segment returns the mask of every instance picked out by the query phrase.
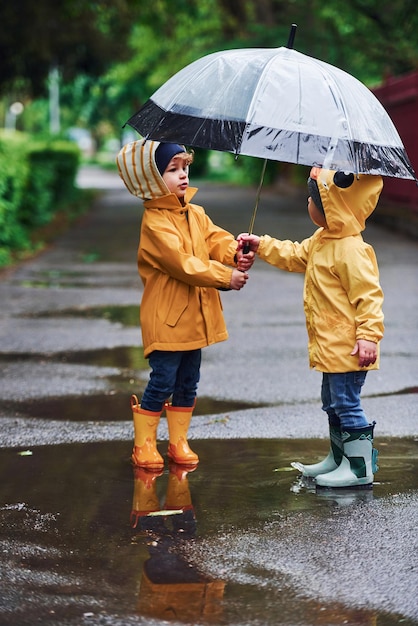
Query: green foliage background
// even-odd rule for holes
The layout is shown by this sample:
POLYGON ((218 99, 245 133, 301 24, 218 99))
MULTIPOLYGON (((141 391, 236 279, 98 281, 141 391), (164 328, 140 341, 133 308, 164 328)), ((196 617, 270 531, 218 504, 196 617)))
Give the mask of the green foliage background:
POLYGON ((291 24, 298 23, 295 45, 297 50, 338 66, 351 73, 369 86, 377 85, 388 75, 399 75, 418 69, 418 3, 414 0, 300 0, 176 0, 154 0, 148 3, 137 0, 48 0, 19 0, 19 12, 9 3, 0 4, 0 53, 3 60, 0 76, 0 90, 4 103, 20 100, 25 103, 25 113, 18 119, 24 130, 38 132, 46 122, 39 113, 39 101, 47 96, 49 68, 58 66, 61 77, 61 103, 63 124, 90 128, 99 142, 111 133, 120 137, 123 124, 163 82, 187 64, 204 55, 221 49, 247 47, 278 47, 286 44, 291 24))
MULTIPOLYGON (((91 133, 99 153, 112 143, 112 151, 129 138, 122 125, 152 94, 162 83, 187 64, 211 52, 231 48, 276 47, 286 45, 292 22, 298 25, 294 48, 299 51, 337 66, 353 75, 370 87, 380 84, 387 77, 405 74, 418 69, 418 3, 414 0, 227 0, 157 0, 150 2, 138 0, 20 0, 16 3, 0 2, 0 119, 6 119, 11 103, 20 102, 24 105, 23 113, 15 119, 16 128, 31 136, 31 148, 17 132, 13 140, 0 138, 0 264, 20 247, 30 247, 30 232, 50 222, 63 202, 72 203, 75 156, 63 145, 59 148, 50 144, 49 78, 52 69, 59 72, 61 136, 54 137, 54 142, 68 137, 67 131, 73 127, 85 129, 91 133)), ((224 162, 241 182, 257 184, 261 165, 253 159, 244 158, 234 162, 226 158, 224 162)), ((269 164, 265 183, 273 181, 277 175, 289 176, 289 171, 280 164, 269 164)), ((198 177, 208 172, 208 151, 199 155, 193 170, 198 177)), ((108 162, 114 168, 114 155, 108 162)))

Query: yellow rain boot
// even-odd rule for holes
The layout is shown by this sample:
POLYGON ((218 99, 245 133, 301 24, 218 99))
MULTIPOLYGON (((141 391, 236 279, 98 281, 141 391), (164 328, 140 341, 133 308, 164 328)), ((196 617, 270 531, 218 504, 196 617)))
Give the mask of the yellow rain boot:
POLYGON ((133 414, 134 428, 134 446, 132 454, 132 461, 135 466, 156 470, 164 468, 164 462, 156 447, 156 437, 157 429, 161 414, 161 412, 154 412, 145 410, 140 407, 137 396, 132 394, 131 399, 131 406, 133 414))
POLYGON ((130 519, 131 527, 136 529, 141 518, 146 517, 150 512, 160 511, 160 503, 156 491, 156 478, 162 475, 163 470, 149 470, 139 467, 134 467, 134 489, 132 507, 130 519))
POLYGON ((187 434, 194 407, 174 407, 170 404, 166 402, 165 406, 169 433, 169 438, 168 457, 178 465, 195 466, 198 464, 199 460, 198 456, 190 448, 187 441, 187 434))

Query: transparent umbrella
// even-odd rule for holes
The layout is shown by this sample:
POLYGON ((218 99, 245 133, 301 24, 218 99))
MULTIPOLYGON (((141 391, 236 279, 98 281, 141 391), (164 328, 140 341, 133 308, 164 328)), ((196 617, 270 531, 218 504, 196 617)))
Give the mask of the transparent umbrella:
POLYGON ((137 113, 126 122, 145 138, 228 152, 310 166, 416 180, 416 176, 395 126, 379 101, 365 85, 351 75, 329 64, 301 53, 288 46, 274 49, 238 49, 219 52, 205 56, 182 69, 158 89, 137 113))

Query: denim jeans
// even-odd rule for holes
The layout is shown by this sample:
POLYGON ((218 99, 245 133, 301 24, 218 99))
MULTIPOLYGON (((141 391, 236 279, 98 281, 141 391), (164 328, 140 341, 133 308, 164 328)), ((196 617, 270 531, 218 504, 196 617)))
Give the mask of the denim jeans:
POLYGON ((164 403, 172 396, 172 405, 180 407, 192 407, 195 401, 198 383, 200 378, 201 350, 171 352, 165 351, 153 351, 149 357, 149 364, 151 368, 150 378, 141 401, 141 407, 146 410, 156 412, 162 410, 164 403))
POLYGON ((353 371, 355 372, 337 373, 323 373, 321 394, 322 408, 328 414, 329 424, 332 426, 338 426, 342 429, 350 429, 361 428, 368 425, 369 423, 361 406, 360 397, 362 387, 365 381, 367 371, 353 371))

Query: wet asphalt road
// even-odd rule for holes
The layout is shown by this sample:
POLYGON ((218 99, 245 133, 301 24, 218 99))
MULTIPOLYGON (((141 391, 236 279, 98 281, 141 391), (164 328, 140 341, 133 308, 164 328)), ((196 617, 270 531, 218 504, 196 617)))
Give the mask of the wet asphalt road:
MULTIPOLYGON (((22 401, 28 399, 115 392, 109 378, 120 376, 116 352, 128 347, 141 348, 140 328, 86 313, 105 307, 138 307, 141 295, 141 284, 136 272, 136 253, 141 204, 127 192, 115 174, 104 173, 99 177, 87 169, 80 176, 80 185, 108 187, 89 215, 48 250, 34 259, 2 275, 0 282, 1 315, 0 324, 1 365, 0 400, 22 401), (102 367, 69 363, 71 353, 106 351, 115 351, 115 358, 102 367), (46 357, 55 354, 68 355, 67 361, 51 362, 46 357)), ((301 300, 303 276, 278 271, 257 259, 245 290, 223 293, 223 306, 230 336, 229 340, 204 350, 199 397, 263 406, 229 414, 228 427, 218 423, 209 429, 192 423, 191 436, 195 438, 278 437, 322 437, 327 435, 326 421, 319 407, 320 374, 308 368, 304 318, 301 300)), ((418 242, 370 224, 364 237, 376 248, 385 296, 385 336, 381 348, 381 370, 369 374, 363 393, 365 410, 377 421, 376 436, 413 436, 418 434, 417 405, 418 371, 418 283, 417 278, 418 242)), ((266 191, 262 196, 254 231, 298 239, 311 234, 312 227, 305 210, 306 195, 277 194, 266 191)), ((247 230, 254 199, 253 190, 202 185, 196 198, 216 222, 236 233, 247 230)), ((21 445, 79 440, 78 428, 55 429, 53 424, 32 423, 29 439, 16 419, 2 410, 1 445, 21 445)), ((93 440, 131 438, 130 413, 126 406, 126 423, 119 414, 115 423, 100 424, 100 416, 91 434, 89 428, 81 435, 93 440)), ((145 369, 131 389, 137 393, 148 377, 145 369)))
MULTIPOLYGON (((80 174, 79 185, 103 190, 91 212, 44 253, 0 276, 0 392, 1 448, 7 451, 37 446, 79 443, 116 442, 130 450, 132 434, 129 393, 140 393, 147 379, 146 367, 127 367, 122 358, 129 351, 140 352, 141 339, 138 327, 99 313, 104 310, 138 307, 142 289, 136 270, 136 255, 141 203, 128 194, 116 175, 85 168, 80 174), (44 413, 35 411, 38 402, 43 402, 44 413), (72 407, 67 419, 58 413, 72 407), (90 398, 100 398, 106 402, 89 402, 90 398)), ((303 277, 278 271, 257 260, 245 290, 222 294, 230 340, 204 350, 199 397, 204 419, 193 419, 189 438, 198 440, 275 439, 315 439, 327 437, 327 424, 319 403, 320 374, 308 369, 302 298, 303 277)), ((240 531, 227 537, 236 572, 245 567, 243 553, 253 552, 253 562, 270 570, 274 579, 279 569, 327 598, 401 614, 411 623, 418 623, 417 586, 417 491, 408 487, 406 493, 384 495, 368 510, 346 507, 343 514, 333 515, 332 527, 338 540, 330 552, 317 539, 330 531, 325 521, 296 530, 291 522, 265 528, 268 545, 278 542, 281 558, 259 545, 260 533, 252 538, 240 531), (363 579, 362 584, 352 586, 349 581, 363 579)), ((390 455, 390 438, 407 438, 415 446, 418 439, 418 283, 417 278, 418 242, 370 223, 364 238, 374 245, 378 257, 385 298, 386 333, 381 348, 381 370, 370 373, 364 389, 364 407, 370 419, 377 421, 375 436, 387 439, 386 454, 390 455)), ((313 231, 306 213, 306 194, 285 189, 263 191, 254 232, 299 240, 313 231)), ((195 200, 205 207, 212 219, 235 234, 247 230, 255 194, 252 190, 202 184, 195 200)), ((229 568, 223 544, 212 540, 204 548, 212 554, 211 570, 229 568)), ((167 440, 165 420, 159 429, 160 440, 167 440)), ((255 577, 255 586, 266 584, 255 577)))

